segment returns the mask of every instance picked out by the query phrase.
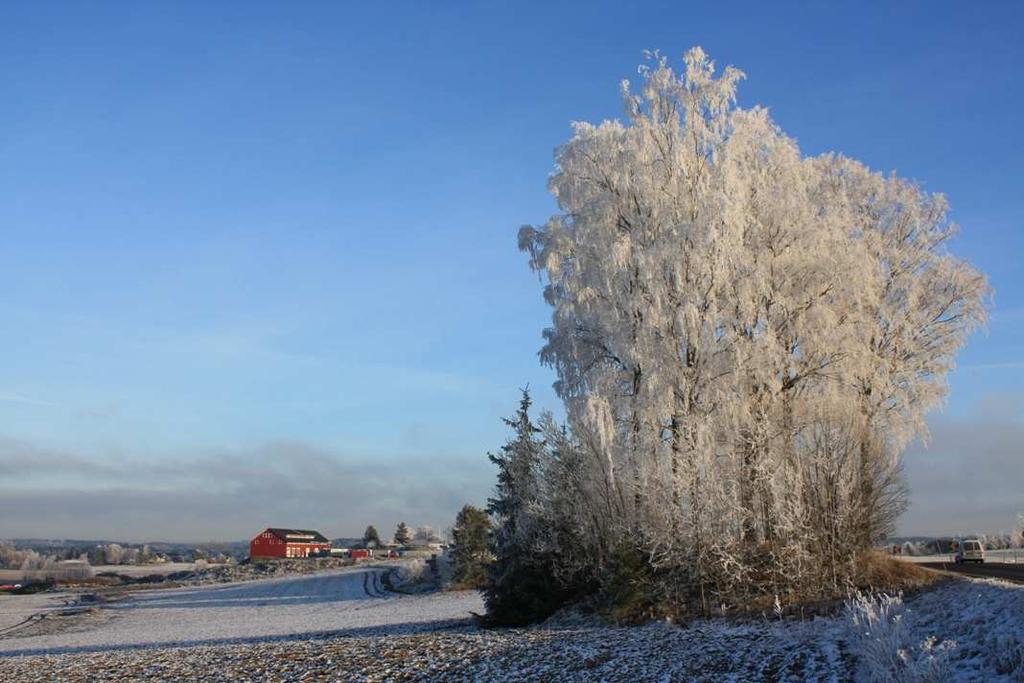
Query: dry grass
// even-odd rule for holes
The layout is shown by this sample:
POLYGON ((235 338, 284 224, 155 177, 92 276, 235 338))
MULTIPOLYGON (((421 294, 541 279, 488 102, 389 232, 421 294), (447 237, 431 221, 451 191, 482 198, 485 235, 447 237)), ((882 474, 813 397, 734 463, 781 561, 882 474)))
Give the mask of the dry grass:
POLYGON ((855 587, 861 591, 895 593, 902 592, 911 593, 948 579, 945 575, 910 562, 898 560, 882 552, 873 551, 864 555, 858 564, 857 574, 854 578, 855 587))
MULTIPOLYGON (((870 594, 878 593, 910 595, 950 579, 948 575, 924 568, 916 564, 899 560, 881 552, 871 551, 863 555, 856 563, 856 573, 834 590, 824 587, 812 594, 791 589, 781 590, 778 594, 766 592, 748 598, 741 604, 736 604, 711 612, 715 616, 728 616, 742 618, 773 616, 808 618, 815 615, 833 615, 840 611, 851 594, 858 591, 870 594)), ((686 621, 700 615, 693 597, 684 595, 680 600, 674 601, 663 595, 655 600, 640 586, 630 582, 623 582, 633 590, 618 590, 599 611, 611 621, 621 623, 642 623, 654 620, 686 621)))

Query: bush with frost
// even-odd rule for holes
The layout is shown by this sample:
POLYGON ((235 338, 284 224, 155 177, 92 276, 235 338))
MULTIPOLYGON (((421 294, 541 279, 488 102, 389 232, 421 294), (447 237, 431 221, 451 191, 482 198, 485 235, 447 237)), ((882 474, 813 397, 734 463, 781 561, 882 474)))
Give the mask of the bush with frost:
POLYGON ((952 680, 952 671, 949 661, 950 652, 957 646, 953 641, 940 641, 932 635, 917 643, 905 619, 905 608, 901 595, 867 594, 857 592, 847 603, 848 632, 847 636, 851 649, 858 659, 858 680, 880 683, 940 683, 952 680))

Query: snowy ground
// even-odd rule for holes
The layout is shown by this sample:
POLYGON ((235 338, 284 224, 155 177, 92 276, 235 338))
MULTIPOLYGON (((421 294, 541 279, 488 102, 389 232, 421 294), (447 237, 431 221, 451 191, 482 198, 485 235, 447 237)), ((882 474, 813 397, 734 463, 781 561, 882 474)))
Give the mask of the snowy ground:
MULTIPOLYGON (((326 632, 361 633, 384 627, 405 631, 443 626, 449 620, 468 618, 470 610, 482 611, 482 603, 477 593, 431 594, 398 597, 384 592, 379 576, 386 570, 360 567, 303 576, 182 589, 157 590, 134 593, 121 601, 107 604, 101 609, 110 618, 93 628, 22 636, 16 631, 0 639, 0 655, 52 652, 79 652, 130 647, 157 647, 175 644, 192 645, 308 635, 326 632)), ((31 608, 21 606, 21 596, 6 596, 0 606, 0 613, 13 615, 0 618, 15 621, 31 608)), ((59 609, 64 603, 62 594, 38 594, 50 600, 49 609, 59 609)))
POLYGON ((43 593, 17 596, 4 593, 0 593, 0 638, 20 625, 40 613, 58 610, 66 607, 70 602, 74 601, 74 596, 67 594, 61 594, 43 593))
POLYGON ((389 681, 393 680, 558 681, 886 681, 938 680, 1024 682, 1024 587, 987 581, 951 580, 906 601, 865 599, 848 614, 802 622, 765 618, 742 623, 707 619, 683 626, 655 624, 639 627, 615 627, 592 618, 562 617, 534 628, 485 631, 474 627, 468 612, 483 610, 479 594, 468 592, 382 597, 373 568, 355 568, 326 574, 222 586, 141 593, 102 612, 112 616, 81 629, 23 637, 0 636, 0 681, 197 680, 216 670, 219 680, 292 680, 389 681))
MULTIPOLYGON (((955 681, 1024 681, 1024 586, 989 580, 972 579, 946 582, 909 600, 896 614, 898 625, 887 630, 895 635, 905 649, 906 657, 904 664, 915 657, 918 664, 932 665, 941 671, 947 672, 955 681)), ((907 676, 893 680, 915 680, 907 676)), ((916 667, 906 665, 908 672, 916 667)))

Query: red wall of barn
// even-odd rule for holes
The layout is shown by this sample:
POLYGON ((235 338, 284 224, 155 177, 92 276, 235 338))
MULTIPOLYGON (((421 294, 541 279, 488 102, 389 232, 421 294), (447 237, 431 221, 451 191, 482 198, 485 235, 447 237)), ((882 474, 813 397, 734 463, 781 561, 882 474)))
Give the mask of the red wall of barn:
POLYGON ((323 550, 330 551, 331 543, 287 543, 274 536, 265 537, 262 533, 250 541, 250 557, 262 557, 283 558, 288 557, 288 548, 300 549, 298 553, 293 553, 293 557, 304 557, 311 553, 323 550))
POLYGON ((286 557, 286 543, 280 541, 274 537, 269 538, 265 538, 260 535, 250 541, 250 557, 286 557))

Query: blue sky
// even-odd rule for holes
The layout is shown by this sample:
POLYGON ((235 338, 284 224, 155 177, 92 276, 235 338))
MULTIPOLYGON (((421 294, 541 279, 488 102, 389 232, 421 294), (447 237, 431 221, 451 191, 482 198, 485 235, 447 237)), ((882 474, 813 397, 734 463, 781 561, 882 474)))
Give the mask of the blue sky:
MULTIPOLYGON (((490 482, 484 451, 499 446, 519 387, 529 383, 541 408, 557 409, 549 373, 535 359, 548 317, 537 280, 514 245, 519 224, 543 221, 555 208, 544 187, 554 148, 568 137, 570 121, 619 117, 618 81, 634 76, 644 49, 657 48, 674 57, 698 43, 720 63, 745 70, 739 103, 764 105, 808 155, 835 150, 947 194, 963 231, 954 249, 989 275, 997 293, 990 326, 963 351, 939 429, 1015 431, 1022 421, 1024 290, 1018 264, 1024 245, 1022 86, 1024 7, 1012 3, 852 5, 837 9, 824 4, 402 3, 23 3, 0 4, 0 459, 8 508, 0 507, 0 535, 243 538, 252 526, 318 524, 336 535, 399 520, 444 525, 462 500, 484 501, 490 482), (139 481, 112 482, 91 467, 139 468, 140 481, 169 466, 201 471, 219 458, 269 462, 299 451, 342 469, 326 478, 343 491, 360 490, 374 465, 410 487, 392 507, 343 502, 245 509, 229 520, 144 518, 137 507, 99 515, 97 500, 127 499, 139 481), (9 462, 65 462, 64 473, 41 479, 9 462)), ((904 532, 940 532, 928 503, 963 476, 953 467, 948 478, 917 492, 904 532)), ((1023 499, 1011 489, 985 517, 945 519, 940 524, 997 527, 1023 499)), ((211 475, 201 481, 202 498, 245 499, 241 484, 211 475)), ((907 457, 911 485, 928 456, 916 446, 907 457)), ((331 494, 295 485, 296 495, 318 500, 331 494)))

